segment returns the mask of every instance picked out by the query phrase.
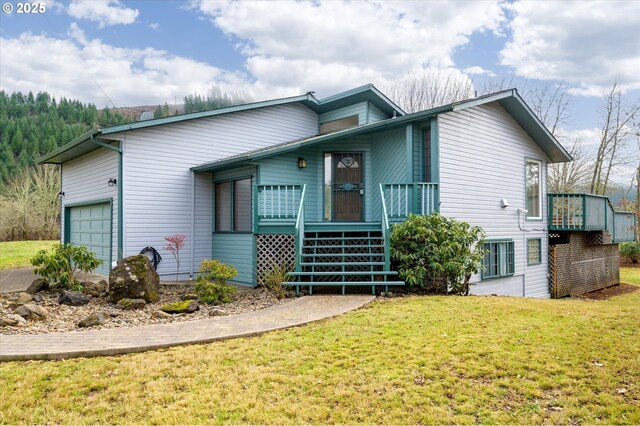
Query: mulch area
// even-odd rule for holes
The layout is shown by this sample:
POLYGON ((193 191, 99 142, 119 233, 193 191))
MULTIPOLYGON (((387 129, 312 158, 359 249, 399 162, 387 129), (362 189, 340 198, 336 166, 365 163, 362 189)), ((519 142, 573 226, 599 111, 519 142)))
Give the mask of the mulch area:
POLYGON ((612 297, 623 295, 635 292, 640 290, 640 287, 628 284, 623 283, 614 286, 588 293, 583 294, 579 296, 574 296, 577 298, 593 300, 607 300, 612 297))

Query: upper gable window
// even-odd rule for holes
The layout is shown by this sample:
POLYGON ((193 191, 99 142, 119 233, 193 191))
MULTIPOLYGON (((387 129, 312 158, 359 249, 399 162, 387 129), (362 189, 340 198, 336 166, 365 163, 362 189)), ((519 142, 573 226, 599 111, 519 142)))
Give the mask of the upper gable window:
POLYGON ((527 209, 526 218, 529 219, 542 219, 542 185, 541 181, 542 165, 541 161, 527 159, 526 162, 526 211, 527 209))
POLYGON ((320 134, 324 134, 353 127, 357 126, 359 123, 358 117, 359 116, 355 115, 335 120, 320 124, 320 134))

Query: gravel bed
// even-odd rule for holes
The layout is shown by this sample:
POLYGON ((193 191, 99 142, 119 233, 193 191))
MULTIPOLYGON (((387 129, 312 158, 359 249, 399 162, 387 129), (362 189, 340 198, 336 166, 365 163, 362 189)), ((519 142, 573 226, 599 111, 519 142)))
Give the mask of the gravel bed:
MULTIPOLYGON (((44 300, 37 304, 49 311, 46 319, 42 321, 30 321, 19 326, 8 326, 0 327, 0 335, 29 334, 107 329, 108 328, 133 327, 152 324, 162 324, 203 319, 213 316, 238 314, 245 312, 259 310, 287 302, 287 299, 278 300, 274 295, 263 288, 240 288, 232 297, 232 302, 216 306, 200 303, 199 308, 196 312, 187 314, 175 314, 168 318, 153 318, 152 314, 159 310, 161 306, 178 301, 183 294, 194 293, 194 284, 180 284, 160 285, 159 302, 149 303, 142 309, 136 310, 119 310, 115 304, 108 302, 106 297, 92 297, 88 304, 77 307, 57 304, 58 292, 44 291, 36 294, 42 295, 44 300), (104 324, 97 326, 79 328, 77 323, 92 313, 100 311, 108 311, 112 317, 104 324)), ((16 297, 18 293, 0 294, 0 318, 14 312, 8 306, 16 297)))

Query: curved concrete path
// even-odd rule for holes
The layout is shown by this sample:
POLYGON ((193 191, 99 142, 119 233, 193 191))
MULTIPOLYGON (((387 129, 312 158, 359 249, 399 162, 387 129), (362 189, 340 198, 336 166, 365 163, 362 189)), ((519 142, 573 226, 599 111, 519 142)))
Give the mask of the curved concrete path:
POLYGON ((250 336, 273 330, 288 328, 331 317, 362 307, 375 299, 373 295, 345 295, 343 296, 306 296, 295 299, 287 303, 257 311, 234 315, 191 321, 126 328, 116 328, 100 330, 30 335, 0 335, 0 361, 25 360, 45 360, 114 355, 151 350, 179 345, 203 343, 244 336, 250 336))

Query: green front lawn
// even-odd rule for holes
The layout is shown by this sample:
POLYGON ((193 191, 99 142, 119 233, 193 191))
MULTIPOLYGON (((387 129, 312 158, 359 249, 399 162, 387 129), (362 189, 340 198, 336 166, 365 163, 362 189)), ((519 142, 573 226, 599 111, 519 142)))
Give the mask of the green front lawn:
POLYGON ((620 267, 620 280, 622 283, 635 284, 640 285, 640 267, 633 267, 635 268, 627 267, 620 267))
POLYGON ((15 362, 0 364, 0 423, 398 423, 459 423, 640 424, 640 291, 602 301, 564 300, 539 300, 503 297, 409 297, 384 300, 337 318, 260 336, 123 356, 48 362, 15 362))
POLYGON ((59 241, 14 241, 12 242, 0 242, 0 270, 5 269, 27 267, 31 266, 30 261, 31 257, 35 255, 40 249, 49 249, 52 245, 59 241))

